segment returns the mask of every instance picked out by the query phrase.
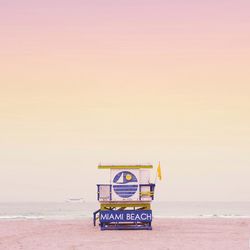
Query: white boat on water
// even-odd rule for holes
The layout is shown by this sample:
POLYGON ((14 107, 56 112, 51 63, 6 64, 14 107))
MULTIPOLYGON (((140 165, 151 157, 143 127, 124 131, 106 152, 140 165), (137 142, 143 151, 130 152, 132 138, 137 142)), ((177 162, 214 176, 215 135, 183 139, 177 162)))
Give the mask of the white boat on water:
POLYGON ((66 202, 75 203, 85 203, 85 200, 82 198, 71 198, 67 200, 66 201, 66 202))

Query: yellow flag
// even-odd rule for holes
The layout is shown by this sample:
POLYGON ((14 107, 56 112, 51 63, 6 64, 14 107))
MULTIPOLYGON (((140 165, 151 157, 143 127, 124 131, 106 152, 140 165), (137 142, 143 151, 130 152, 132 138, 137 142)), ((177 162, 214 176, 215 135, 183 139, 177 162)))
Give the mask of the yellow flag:
POLYGON ((157 175, 160 181, 161 179, 162 181, 162 175, 161 170, 160 161, 157 168, 157 175))

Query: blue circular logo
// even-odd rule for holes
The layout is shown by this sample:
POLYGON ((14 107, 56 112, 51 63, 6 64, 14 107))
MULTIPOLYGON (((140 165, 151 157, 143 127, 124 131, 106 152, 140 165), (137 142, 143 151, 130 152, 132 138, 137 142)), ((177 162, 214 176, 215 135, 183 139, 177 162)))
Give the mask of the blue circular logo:
POLYGON ((122 198, 128 198, 134 195, 136 192, 138 188, 138 184, 137 183, 138 181, 135 175, 132 173, 128 171, 122 171, 115 175, 113 182, 114 183, 113 188, 116 194, 122 198))

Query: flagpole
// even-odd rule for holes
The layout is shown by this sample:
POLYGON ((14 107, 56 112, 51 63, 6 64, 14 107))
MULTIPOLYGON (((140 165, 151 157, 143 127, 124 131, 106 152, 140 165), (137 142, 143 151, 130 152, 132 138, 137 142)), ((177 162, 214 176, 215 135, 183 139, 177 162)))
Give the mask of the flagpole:
POLYGON ((156 184, 157 180, 157 176, 158 174, 156 170, 156 172, 154 184, 156 184))
POLYGON ((156 171, 155 181, 154 184, 156 184, 158 177, 157 179, 158 175, 158 170, 160 163, 160 162, 159 160, 158 165, 156 171))

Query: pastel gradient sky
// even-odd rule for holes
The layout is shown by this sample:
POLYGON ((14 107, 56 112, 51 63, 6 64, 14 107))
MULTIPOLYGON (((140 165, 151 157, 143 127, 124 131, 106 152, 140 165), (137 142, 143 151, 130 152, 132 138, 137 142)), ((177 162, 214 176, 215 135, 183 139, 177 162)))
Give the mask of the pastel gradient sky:
POLYGON ((176 201, 250 201, 250 0, 244 0, 178 1, 156 0, 74 0, 70 1, 0 0, 0 194, 0 201, 60 201, 74 197, 84 197, 88 200, 96 200, 96 182, 103 177, 95 168, 100 163, 153 163, 155 167, 160 159, 165 178, 159 184, 157 198, 161 200, 176 201))

